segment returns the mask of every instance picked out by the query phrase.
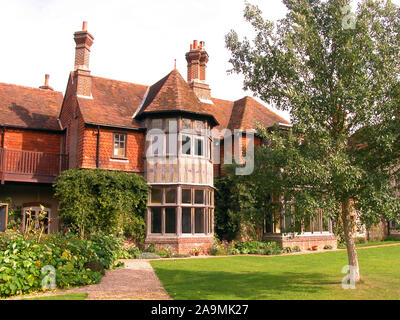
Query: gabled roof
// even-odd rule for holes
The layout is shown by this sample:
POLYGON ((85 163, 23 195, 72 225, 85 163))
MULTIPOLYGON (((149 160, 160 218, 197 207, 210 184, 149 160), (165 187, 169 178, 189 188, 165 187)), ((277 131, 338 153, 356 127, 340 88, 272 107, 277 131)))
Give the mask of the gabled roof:
POLYGON ((22 128, 49 130, 62 130, 57 120, 61 106, 63 96, 61 92, 43 89, 14 85, 12 84, 0 83, 0 126, 8 126, 22 128))
POLYGON ((129 128, 142 128, 141 123, 133 118, 133 116, 139 107, 146 93, 148 86, 136 84, 92 76, 92 98, 86 98, 78 96, 78 103, 85 123, 100 125, 129 128))
POLYGON ((231 101, 212 98, 213 104, 213 114, 219 123, 218 130, 221 130, 226 128, 231 130, 232 132, 236 129, 244 131, 247 130, 255 130, 258 122, 259 123, 266 127, 271 127, 278 123, 290 125, 288 121, 276 114, 268 108, 252 98, 247 96, 236 101, 231 101))
POLYGON ((212 113, 214 108, 207 104, 202 103, 177 70, 175 69, 165 77, 150 87, 146 98, 136 118, 141 119, 146 114, 179 112, 182 113, 187 113, 206 116, 212 119, 217 125, 217 121, 212 113))

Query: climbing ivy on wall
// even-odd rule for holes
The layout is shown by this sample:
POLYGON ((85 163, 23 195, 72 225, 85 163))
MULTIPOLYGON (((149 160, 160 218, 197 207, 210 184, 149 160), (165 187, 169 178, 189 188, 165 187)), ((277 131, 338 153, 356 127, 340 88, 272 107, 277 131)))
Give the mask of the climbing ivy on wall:
POLYGON ((57 179, 54 185, 55 191, 55 196, 60 200, 60 216, 62 224, 83 238, 90 233, 99 232, 105 232, 138 240, 143 240, 145 233, 145 226, 144 215, 146 207, 149 188, 143 177, 136 174, 114 171, 109 171, 97 169, 93 170, 85 170, 72 169, 63 172, 57 179))

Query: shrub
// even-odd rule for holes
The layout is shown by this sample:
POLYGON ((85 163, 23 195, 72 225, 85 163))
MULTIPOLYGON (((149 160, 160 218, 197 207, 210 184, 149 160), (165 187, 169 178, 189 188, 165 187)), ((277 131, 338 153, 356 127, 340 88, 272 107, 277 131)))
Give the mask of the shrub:
POLYGON ((102 268, 112 265, 112 259, 109 250, 112 248, 107 244, 100 250, 99 238, 91 240, 85 240, 79 239, 70 233, 63 237, 61 234, 47 235, 43 236, 39 244, 36 238, 29 238, 25 239, 22 235, 16 232, 11 232, 0 235, 0 296, 4 297, 9 296, 28 293, 40 290, 42 287, 42 281, 43 277, 42 270, 43 266, 51 266, 55 268, 56 272, 56 286, 61 289, 98 283, 102 276, 102 268))
POLYGON ((173 254, 171 249, 167 246, 163 247, 165 248, 156 251, 155 253, 161 257, 166 258, 171 258, 173 254))
POLYGON ((362 244, 367 243, 367 241, 365 237, 356 237, 354 240, 355 244, 362 244))
POLYGON ((192 256, 188 254, 187 254, 174 254, 173 253, 172 258, 187 258, 192 256))
POLYGON ((211 248, 210 249, 210 255, 218 256, 219 255, 227 255, 228 253, 228 248, 227 244, 223 242, 215 241, 211 248))
POLYGON ((136 174, 132 174, 121 172, 96 169, 86 170, 71 169, 63 172, 58 176, 54 185, 55 191, 55 196, 60 200, 60 217, 64 225, 68 226, 70 230, 78 234, 83 238, 88 234, 96 232, 102 232, 115 235, 123 235, 127 237, 133 238, 138 241, 143 241, 145 234, 144 212, 145 212, 149 187, 143 177, 136 174))
POLYGON ((251 254, 268 255, 272 255, 281 254, 283 251, 279 244, 275 242, 267 242, 253 241, 250 241, 246 242, 237 242, 236 244, 236 248, 243 254, 251 254))
POLYGON ((300 252, 301 250, 299 246, 294 246, 292 249, 293 252, 300 252))
POLYGON ((395 237, 397 236, 389 236, 391 235, 387 236, 384 238, 384 241, 400 241, 400 237, 399 236, 395 237))
POLYGON ((292 248, 288 247, 284 247, 286 248, 283 248, 283 252, 286 253, 292 253, 292 248))
POLYGON ((325 245, 324 248, 326 250, 330 250, 334 248, 330 245, 325 245))
POLYGON ((145 248, 144 252, 151 253, 155 253, 155 245, 154 243, 150 243, 147 247, 148 248, 145 248))

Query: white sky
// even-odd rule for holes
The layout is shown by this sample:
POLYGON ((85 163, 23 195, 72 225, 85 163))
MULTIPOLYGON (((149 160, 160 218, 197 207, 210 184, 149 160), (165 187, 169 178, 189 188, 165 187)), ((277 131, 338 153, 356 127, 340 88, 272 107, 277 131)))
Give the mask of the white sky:
MULTIPOLYGON (((242 78, 238 75, 228 75, 230 53, 225 47, 224 35, 234 28, 242 37, 252 31, 243 18, 244 0, 238 0, 74 0, 20 0, 8 1, 2 0, 0 4, 0 24, 2 47, 0 53, 0 82, 37 87, 43 84, 45 72, 50 74, 50 85, 56 90, 64 92, 69 72, 73 69, 75 44, 73 38, 73 32, 81 30, 83 20, 88 21, 88 30, 95 38, 91 53, 90 68, 93 75, 136 83, 151 85, 163 77, 174 68, 174 59, 177 59, 177 68, 186 79, 186 65, 185 54, 194 39, 205 41, 207 51, 210 57, 207 70, 207 81, 210 85, 213 97, 235 100, 247 95, 252 96, 252 92, 243 92, 242 87, 242 78)), ((272 20, 284 17, 286 10, 281 0, 249 0, 261 8, 265 18, 272 20)), ((287 118, 287 113, 277 112, 287 118)), ((400 4, 400 0, 395 0, 394 3, 400 4)))

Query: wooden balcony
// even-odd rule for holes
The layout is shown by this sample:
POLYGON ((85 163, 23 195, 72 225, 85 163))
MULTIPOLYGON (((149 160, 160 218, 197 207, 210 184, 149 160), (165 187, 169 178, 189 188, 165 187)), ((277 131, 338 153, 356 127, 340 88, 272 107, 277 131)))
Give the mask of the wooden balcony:
POLYGON ((55 177, 61 173, 61 171, 68 169, 68 155, 38 152, 16 150, 2 149, 0 147, 0 178, 2 185, 6 181, 29 182, 46 183, 50 183, 54 182, 55 177))

